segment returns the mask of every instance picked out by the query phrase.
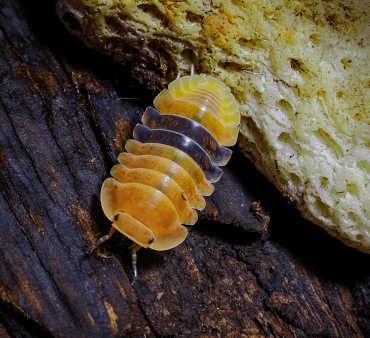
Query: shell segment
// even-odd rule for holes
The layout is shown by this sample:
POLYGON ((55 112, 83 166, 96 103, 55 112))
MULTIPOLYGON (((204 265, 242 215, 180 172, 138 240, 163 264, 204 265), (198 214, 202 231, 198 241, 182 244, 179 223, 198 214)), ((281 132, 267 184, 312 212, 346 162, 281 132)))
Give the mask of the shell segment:
POLYGON ((145 112, 142 118, 142 124, 152 129, 164 129, 174 131, 182 134, 192 139, 206 151, 212 162, 219 166, 225 166, 231 157, 232 151, 224 146, 220 146, 215 138, 201 125, 195 121, 187 118, 171 114, 163 115, 157 110, 151 107, 148 107, 145 112))
POLYGON ((122 165, 115 165, 111 170, 112 177, 121 183, 138 183, 150 186, 160 191, 167 196, 174 206, 179 217, 179 221, 184 224, 192 225, 195 224, 198 218, 196 211, 190 208, 185 192, 181 188, 174 180, 162 173, 149 169, 140 168, 130 169, 121 164, 122 165))
POLYGON ((173 147, 165 145, 154 143, 141 143, 137 141, 129 139, 124 147, 127 151, 135 155, 144 155, 146 154, 158 156, 166 158, 178 164, 186 170, 192 178, 196 184, 199 192, 203 195, 207 196, 211 195, 214 190, 213 186, 210 182, 206 180, 205 176, 198 164, 185 153, 173 147))
POLYGON ((121 153, 118 158, 119 162, 130 168, 146 168, 160 172, 172 178, 184 191, 191 207, 195 209, 202 210, 204 209, 206 202, 200 193, 199 193, 195 183, 186 170, 176 163, 168 159, 162 157, 151 155, 144 155, 138 156, 128 153, 121 153))
POLYGON ((192 103, 208 111, 218 119, 225 125, 235 127, 239 125, 240 119, 239 108, 234 97, 231 93, 229 88, 222 82, 212 77, 201 74, 202 75, 185 76, 172 82, 168 87, 169 91, 175 99, 186 102, 192 103))
POLYGON ((136 140, 143 143, 157 143, 170 146, 178 150, 176 152, 182 151, 194 160, 202 170, 207 180, 214 182, 218 181, 222 174, 222 170, 216 165, 213 165, 210 158, 203 148, 190 138, 180 133, 169 131, 162 129, 151 130, 150 128, 138 124, 135 128, 133 133, 135 141, 136 140))
POLYGON ((196 121, 204 127, 215 137, 219 144, 226 146, 232 146, 236 143, 238 132, 238 128, 236 127, 226 126, 216 117, 206 110, 205 106, 201 106, 181 100, 176 100, 172 94, 165 89, 154 99, 154 106, 163 114, 171 114, 183 116, 196 121))

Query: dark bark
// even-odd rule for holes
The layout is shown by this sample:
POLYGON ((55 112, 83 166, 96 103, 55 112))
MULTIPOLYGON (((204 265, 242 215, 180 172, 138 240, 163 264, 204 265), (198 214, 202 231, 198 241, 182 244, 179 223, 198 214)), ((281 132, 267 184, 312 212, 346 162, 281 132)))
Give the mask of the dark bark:
POLYGON ((131 78, 136 72, 122 67, 107 57, 89 50, 68 33, 58 21, 51 2, 11 1, 1 0, 0 5, 0 318, 0 337, 324 337, 370 337, 370 257, 348 248, 299 216, 236 148, 232 158, 195 226, 189 228, 189 236, 183 244, 169 251, 140 250, 138 256, 139 280, 131 287, 132 274, 131 259, 128 248, 130 241, 117 234, 92 255, 85 254, 97 237, 108 233, 110 226, 101 209, 99 199, 100 187, 140 118, 145 107, 151 104, 154 93, 131 78))

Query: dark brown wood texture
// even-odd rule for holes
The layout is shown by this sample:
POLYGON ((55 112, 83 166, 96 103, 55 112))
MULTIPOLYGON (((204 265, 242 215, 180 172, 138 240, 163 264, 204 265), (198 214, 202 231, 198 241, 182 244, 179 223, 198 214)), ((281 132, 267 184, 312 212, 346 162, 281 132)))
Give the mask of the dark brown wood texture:
POLYGON ((51 1, 0 0, 0 308, 0 337, 241 337, 370 337, 370 257, 345 246, 302 218, 252 166, 236 148, 230 162, 195 226, 189 228, 188 239, 175 249, 163 252, 140 250, 138 254, 139 280, 131 287, 132 274, 131 259, 128 248, 130 241, 117 234, 92 255, 86 254, 87 250, 100 236, 108 233, 110 226, 101 209, 99 199, 100 187, 143 113, 145 107, 151 104, 154 95, 131 78, 130 72, 110 59, 88 49, 67 32, 57 19, 51 1))

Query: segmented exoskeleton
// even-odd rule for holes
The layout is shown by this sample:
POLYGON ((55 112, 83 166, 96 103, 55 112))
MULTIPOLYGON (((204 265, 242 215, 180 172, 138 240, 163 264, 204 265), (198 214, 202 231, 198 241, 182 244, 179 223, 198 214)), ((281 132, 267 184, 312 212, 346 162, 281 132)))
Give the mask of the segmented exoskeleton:
POLYGON ((202 210, 205 206, 204 196, 211 195, 214 189, 212 184, 220 179, 223 171, 218 167, 226 165, 233 151, 225 147, 234 145, 237 139, 240 116, 238 104, 226 85, 213 77, 202 74, 180 77, 174 81, 154 99, 155 109, 148 106, 142 118, 142 124, 136 125, 133 133, 134 139, 128 140, 125 146, 126 152, 120 154, 118 158, 120 164, 114 166, 111 171, 112 178, 106 179, 102 186, 101 195, 102 207, 107 218, 113 222, 111 231, 97 242, 91 251, 108 238, 117 230, 135 242, 133 246, 133 263, 136 278, 136 251, 142 247, 157 250, 168 250, 178 245, 187 237, 187 228, 180 224, 194 225, 198 218, 195 209, 202 210))

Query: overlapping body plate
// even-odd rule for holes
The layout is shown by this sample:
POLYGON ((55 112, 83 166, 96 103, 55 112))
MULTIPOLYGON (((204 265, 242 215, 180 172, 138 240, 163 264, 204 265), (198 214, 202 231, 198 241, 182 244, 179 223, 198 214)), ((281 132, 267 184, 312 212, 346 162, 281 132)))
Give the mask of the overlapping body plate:
POLYGON ((219 145, 216 139, 201 125, 195 121, 185 117, 169 114, 163 115, 157 110, 151 107, 148 107, 145 112, 142 118, 142 124, 152 129, 164 129, 180 133, 188 137, 193 140, 206 151, 212 162, 213 163, 219 166, 223 166, 227 164, 233 152, 229 148, 219 145))

